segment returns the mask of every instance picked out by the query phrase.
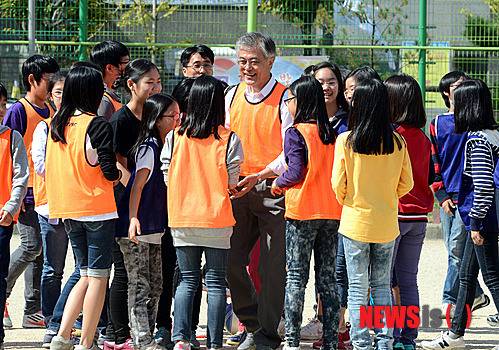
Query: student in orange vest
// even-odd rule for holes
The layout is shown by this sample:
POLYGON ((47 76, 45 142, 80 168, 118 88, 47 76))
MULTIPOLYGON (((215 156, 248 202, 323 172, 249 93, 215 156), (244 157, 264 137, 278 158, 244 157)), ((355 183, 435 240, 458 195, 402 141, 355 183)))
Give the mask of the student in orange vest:
POLYGON ((101 69, 105 86, 105 90, 102 101, 98 110, 98 115, 103 116, 108 120, 110 120, 111 116, 122 107, 122 104, 119 97, 114 90, 114 85, 121 76, 123 75, 125 68, 130 61, 130 56, 128 48, 120 42, 111 40, 108 40, 95 45, 90 55, 91 62, 99 66, 101 69))
POLYGON ((286 87, 272 77, 271 70, 276 54, 275 43, 269 36, 254 32, 245 34, 236 42, 236 47, 241 78, 241 83, 226 92, 226 126, 238 134, 240 138, 247 156, 241 167, 241 178, 238 184, 239 192, 234 195, 233 205, 236 224, 231 241, 231 250, 229 256, 228 278, 234 311, 247 330, 247 334, 239 345, 238 350, 252 350, 256 345, 263 349, 276 348, 282 341, 277 331, 283 310, 285 278, 285 239, 284 196, 271 196, 270 189, 272 179, 284 172, 286 167, 283 152, 283 142, 285 130, 292 125, 293 121, 287 107, 283 101, 286 97, 286 87), (258 298, 246 268, 251 250, 260 238, 260 254, 261 290, 258 298))
MULTIPOLYGON (((10 241, 13 231, 13 226, 17 219, 21 207, 22 201, 26 193, 29 175, 28 164, 28 159, 22 137, 18 132, 0 124, 0 233, 0 310, 5 309, 7 287, 6 280, 8 271, 10 256, 10 241)), ((4 350, 4 330, 3 319, 0 319, 0 350, 4 350)))
POLYGON ((0 85, 0 124, 1 124, 6 112, 7 101, 8 95, 7 91, 5 87, 1 82, 0 85))
MULTIPOLYGON (((30 172, 27 194, 23 202, 25 208, 21 211, 17 225, 21 240, 21 245, 13 252, 10 260, 9 273, 7 280, 7 296, 8 298, 18 277, 25 271, 25 306, 22 326, 26 328, 41 328, 45 326, 41 311, 40 290, 40 282, 43 261, 40 228, 37 214, 34 209, 35 202, 33 193, 34 173, 33 162, 31 156, 33 133, 39 122, 53 115, 53 110, 46 103, 48 96, 48 85, 53 74, 59 71, 59 66, 53 58, 39 55, 33 55, 24 62, 22 68, 23 84, 27 91, 26 95, 10 107, 4 119, 3 124, 20 133, 23 137, 27 152, 30 172)), ((4 319, 7 327, 12 327, 12 323, 6 310, 4 319)))
POLYGON ((208 76, 201 76, 194 81, 189 98, 187 116, 180 127, 168 134, 162 154, 163 170, 168 175, 168 216, 182 280, 175 293, 173 340, 176 344, 174 350, 190 350, 192 306, 194 295, 200 281, 201 256, 204 251, 206 262, 206 272, 205 279, 208 291, 208 312, 207 349, 218 349, 223 347, 223 334, 226 299, 226 284, 225 279, 230 240, 235 222, 229 197, 235 190, 243 157, 241 143, 237 135, 223 126, 225 121, 223 84, 215 78, 208 76))
POLYGON ((78 349, 96 349, 93 344, 95 332, 104 302, 112 260, 110 252, 114 239, 115 221, 117 213, 113 189, 113 185, 119 181, 121 174, 116 165, 116 158, 112 148, 112 127, 104 118, 96 115, 104 90, 102 76, 97 67, 89 64, 74 67, 69 71, 64 87, 62 106, 51 122, 47 148, 45 181, 49 206, 49 217, 63 219, 80 271, 80 279, 71 292, 67 301, 58 335, 52 338, 50 350, 69 350, 74 347, 70 339, 73 324, 83 308, 83 321, 81 339, 78 349))
MULTIPOLYGON (((395 240, 399 234, 397 215, 398 199, 408 193, 413 187, 412 171, 406 144, 402 136, 395 132, 391 124, 387 90, 381 81, 374 79, 356 81, 349 118, 349 130, 339 135, 336 142, 333 168, 331 181, 338 202, 343 205, 339 231, 343 237, 349 285, 348 296, 348 304, 351 326, 350 335, 354 349, 369 349, 373 346, 368 327, 361 328, 360 311, 361 306, 368 305, 368 291, 371 286, 371 295, 375 306, 391 306, 391 263, 395 240)), ((383 319, 385 327, 375 330, 378 349, 392 349, 393 339, 393 328, 389 328, 383 319)))
MULTIPOLYGON (((155 94, 145 101, 139 132, 136 143, 130 151, 130 156, 134 155, 134 169, 118 207, 119 217, 116 235, 119 246, 123 254, 125 264, 128 275, 128 314, 130 321, 133 344, 137 349, 165 349, 154 341, 152 331, 155 327, 160 296, 162 292, 162 263, 161 259, 162 239, 167 230, 167 219, 166 188, 161 169, 160 153, 167 134, 174 129, 179 120, 179 106, 171 96, 162 94, 155 94)), ((172 288, 173 277, 167 287, 172 288)))
POLYGON ((271 193, 277 195, 282 194, 285 189, 286 207, 286 267, 285 322, 285 344, 284 349, 295 350, 300 348, 300 329, 305 296, 305 289, 308 280, 311 254, 314 250, 316 289, 321 297, 323 314, 323 350, 335 349, 338 341, 338 331, 339 301, 336 287, 335 266, 337 237, 341 208, 336 199, 331 184, 331 177, 334 155, 334 144, 337 134, 330 125, 321 84, 314 77, 304 76, 291 84, 286 102, 290 113, 294 119, 294 125, 286 131, 284 149, 288 169, 273 182, 271 193))

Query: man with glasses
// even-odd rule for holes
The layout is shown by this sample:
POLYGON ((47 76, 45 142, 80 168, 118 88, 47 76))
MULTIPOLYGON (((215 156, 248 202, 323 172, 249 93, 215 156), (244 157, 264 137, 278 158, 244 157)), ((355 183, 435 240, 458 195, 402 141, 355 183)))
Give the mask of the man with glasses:
POLYGON ((231 240, 227 275, 230 288, 234 311, 247 330, 247 335, 237 348, 241 350, 256 349, 266 350, 279 347, 281 340, 277 330, 283 309, 285 278, 285 245, 284 196, 271 196, 270 190, 272 179, 284 172, 286 165, 283 154, 283 142, 285 131, 294 123, 285 102, 287 96, 286 87, 272 77, 271 70, 276 54, 275 44, 271 38, 260 33, 246 33, 236 42, 236 49, 241 79, 241 83, 228 90, 226 96, 226 125, 238 135, 242 142, 245 155, 245 159, 241 167, 241 177, 237 187, 238 191, 233 200, 233 210, 236 222, 231 240), (251 249, 260 238, 260 263, 261 291, 257 298, 254 286, 246 269, 251 249))
POLYGON ((98 116, 104 116, 108 121, 114 113, 122 107, 120 99, 116 94, 113 87, 118 78, 123 75, 126 66, 130 60, 130 56, 128 48, 120 42, 109 40, 97 44, 92 50, 90 57, 91 62, 100 67, 105 85, 105 92, 100 106, 98 110, 98 116))
POLYGON ((182 73, 184 77, 188 77, 193 78, 203 75, 213 75, 214 54, 212 50, 208 47, 204 45, 196 45, 187 48, 183 51, 181 55, 180 60, 182 67, 182 73))

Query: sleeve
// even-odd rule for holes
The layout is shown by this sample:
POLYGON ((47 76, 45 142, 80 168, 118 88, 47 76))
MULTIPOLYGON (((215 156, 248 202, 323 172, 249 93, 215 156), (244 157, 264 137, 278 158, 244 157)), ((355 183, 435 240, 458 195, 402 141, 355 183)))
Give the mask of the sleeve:
POLYGON ((107 120, 110 120, 115 111, 112 103, 106 95, 104 95, 99 106, 97 113, 97 115, 102 116, 107 120))
POLYGON ((403 157, 402 168, 397 189, 397 194, 400 199, 402 197, 411 191, 414 185, 411 162, 409 154, 406 146, 404 141, 403 157))
POLYGON ((164 180, 165 183, 168 187, 168 171, 171 160, 171 158, 173 147, 173 135, 174 131, 173 130, 168 133, 160 155, 161 167, 162 172, 163 170, 164 180))
POLYGON ((331 181, 332 187, 337 199, 339 203, 343 205, 347 190, 347 180, 345 162, 345 138, 340 135, 336 142, 335 146, 335 150, 333 167, 331 181))
POLYGON ((111 125, 102 117, 95 117, 90 123, 88 127, 87 133, 93 148, 96 149, 100 167, 106 179, 110 181, 114 181, 118 180, 120 176, 116 164, 116 157, 113 148, 113 134, 111 125))
POLYGON ((284 152, 287 163, 287 168, 283 174, 276 180, 279 187, 284 188, 289 188, 302 182, 306 176, 308 159, 306 142, 301 134, 297 129, 292 127, 287 130, 285 135, 284 152))
POLYGON ((471 230, 479 231, 483 228, 482 223, 483 220, 487 214, 494 200, 494 164, 491 145, 487 142, 481 140, 479 141, 468 142, 467 151, 470 156, 471 168, 471 176, 473 180, 474 193, 472 206, 469 213, 471 230))
POLYGON ((154 153, 153 149, 149 146, 143 145, 141 145, 138 150, 137 152, 136 163, 136 171, 139 171, 141 169, 147 169, 151 171, 154 169, 154 153))
POLYGON ((44 121, 40 121, 34 131, 33 135, 33 139, 31 151, 31 156, 33 161, 34 167, 35 172, 39 175, 45 177, 45 164, 46 148, 48 133, 48 124, 44 121))
POLYGON ((229 185, 233 185, 237 184, 239 180, 240 170, 240 166, 244 159, 244 155, 241 141, 240 140, 236 133, 232 132, 230 138, 227 151, 227 158, 226 162, 229 179, 229 185))
POLYGON ((23 137, 25 133, 27 126, 27 116, 23 106, 20 102, 16 102, 8 109, 5 116, 3 120, 3 124, 11 129, 19 132, 23 137))
MULTIPOLYGON (((280 106, 281 120, 281 132, 283 147, 284 149, 284 141, 286 130, 292 126, 294 121, 284 101, 287 96, 287 90, 283 96, 280 106)), ((284 150, 277 158, 267 165, 267 168, 271 169, 275 174, 279 175, 283 174, 286 169, 286 162, 284 154, 284 150)))
POLYGON ((431 158, 433 163, 434 169, 434 180, 431 186, 435 196, 440 205, 446 200, 452 198, 447 192, 444 185, 441 172, 439 153, 437 140, 436 133, 435 118, 430 123, 429 131, 431 144, 431 158))
POLYGON ((11 196, 8 202, 2 208, 13 216, 19 211, 22 201, 26 194, 29 175, 27 155, 22 136, 17 131, 13 130, 12 133, 12 148, 13 170, 13 176, 11 196))
POLYGON ((225 128, 230 129, 230 105, 233 99, 238 85, 236 85, 226 89, 225 96, 225 128))
POLYGON ((436 174, 435 173, 435 167, 432 155, 430 155, 429 164, 429 168, 428 185, 430 186, 434 183, 436 174))

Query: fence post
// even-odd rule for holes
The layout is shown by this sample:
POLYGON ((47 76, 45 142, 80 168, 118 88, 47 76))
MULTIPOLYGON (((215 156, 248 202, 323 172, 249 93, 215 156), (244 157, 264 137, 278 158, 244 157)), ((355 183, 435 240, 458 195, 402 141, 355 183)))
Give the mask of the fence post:
POLYGON ((248 4, 247 25, 247 32, 254 32, 256 31, 257 23, 257 6, 258 0, 248 0, 248 4))
MULTIPOLYGON (((79 0, 79 42, 86 42, 88 38, 88 0, 79 0)), ((85 45, 79 45, 79 60, 82 61, 87 59, 87 51, 85 45)))
MULTIPOLYGON (((419 0, 419 46, 426 46, 427 42, 427 0, 419 0)), ((419 49, 418 74, 418 78, 424 103, 427 100, 425 95, 426 91, 426 49, 419 49)))
POLYGON ((28 48, 29 54, 30 56, 36 53, 36 47, 35 43, 36 35, 36 5, 35 0, 29 0, 28 3, 28 39, 29 43, 28 48))

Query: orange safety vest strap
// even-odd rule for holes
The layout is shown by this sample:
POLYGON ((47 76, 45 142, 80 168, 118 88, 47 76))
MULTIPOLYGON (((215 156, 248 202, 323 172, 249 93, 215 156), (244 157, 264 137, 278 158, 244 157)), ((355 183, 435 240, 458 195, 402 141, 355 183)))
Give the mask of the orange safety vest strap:
MULTIPOLYGON (((0 133, 0 210, 10 200, 12 191, 12 187, 13 183, 12 181, 14 173, 13 172, 13 161, 12 138, 12 129, 6 129, 5 131, 0 133)), ((14 213, 14 222, 17 222, 19 212, 14 213)))

